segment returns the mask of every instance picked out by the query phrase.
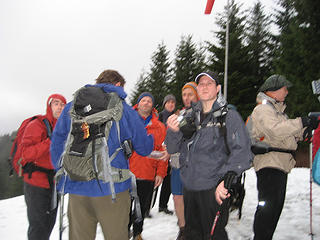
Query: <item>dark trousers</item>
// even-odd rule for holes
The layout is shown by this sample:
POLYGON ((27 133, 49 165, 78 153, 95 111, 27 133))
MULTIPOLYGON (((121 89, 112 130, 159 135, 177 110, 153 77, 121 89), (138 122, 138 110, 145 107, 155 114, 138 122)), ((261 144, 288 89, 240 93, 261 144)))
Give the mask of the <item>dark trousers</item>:
POLYGON ((24 192, 25 200, 27 207, 27 214, 29 223, 28 232, 28 240, 49 240, 50 235, 54 226, 56 220, 57 208, 50 211, 52 194, 52 190, 38 187, 31 185, 27 183, 24 183, 24 192))
POLYGON ((130 216, 129 229, 132 224, 133 226, 133 235, 134 237, 142 233, 143 229, 143 223, 145 214, 150 208, 152 195, 154 187, 154 181, 142 180, 137 180, 139 179, 136 180, 137 186, 137 193, 139 198, 141 209, 142 221, 137 221, 136 211, 134 210, 131 214, 130 212, 130 216))
POLYGON ((169 207, 167 205, 170 197, 171 191, 171 168, 172 167, 168 166, 167 174, 165 178, 163 180, 160 193, 159 204, 159 208, 165 208, 169 207))
POLYGON ((255 236, 254 235, 254 240, 271 240, 272 238, 281 214, 285 199, 287 180, 287 174, 280 170, 275 169, 271 168, 264 168, 256 172, 257 178, 258 200, 259 202, 255 214, 254 223, 253 227, 255 236))
POLYGON ((228 239, 227 232, 225 231, 225 227, 228 221, 229 213, 228 204, 218 205, 215 199, 215 189, 206 190, 200 191, 189 191, 184 188, 184 199, 185 219, 186 223, 185 228, 185 234, 186 240, 208 240, 212 239, 219 240, 223 240, 228 239), (213 238, 211 238, 211 231, 216 214, 219 209, 221 213, 214 230, 213 238))

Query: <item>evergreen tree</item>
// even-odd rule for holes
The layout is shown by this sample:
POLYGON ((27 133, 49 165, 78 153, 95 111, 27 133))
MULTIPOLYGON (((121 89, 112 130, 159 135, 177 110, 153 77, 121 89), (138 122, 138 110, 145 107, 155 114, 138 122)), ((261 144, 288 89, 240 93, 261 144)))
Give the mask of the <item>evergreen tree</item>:
POLYGON ((173 78, 171 83, 170 81, 170 93, 176 96, 177 103, 175 108, 179 109, 182 107, 181 90, 184 84, 191 81, 194 81, 196 75, 205 70, 206 66, 205 61, 205 52, 204 48, 200 46, 199 47, 193 42, 191 34, 187 36, 182 36, 180 42, 177 47, 175 53, 174 66, 172 70, 173 72, 173 78))
MULTIPOLYGON (((248 74, 248 72, 250 77, 250 73, 249 49, 245 44, 245 18, 243 12, 240 12, 240 7, 232 0, 229 9, 229 43, 228 66, 228 84, 227 97, 228 102, 236 106, 243 118, 245 118, 251 113, 253 102, 251 95, 253 95, 254 87, 248 74)), ((225 8, 224 13, 219 15, 217 23, 221 29, 215 33, 218 39, 218 45, 208 42, 208 50, 210 54, 209 65, 209 69, 216 72, 220 75, 220 81, 223 82, 225 55, 226 30, 227 8, 225 8)))
POLYGON ((140 94, 144 91, 149 91, 154 96, 155 102, 155 107, 161 106, 162 102, 168 91, 168 83, 171 77, 170 65, 169 56, 169 52, 166 48, 165 44, 163 42, 157 46, 157 50, 153 54, 151 59, 152 61, 151 65, 150 70, 146 75, 142 75, 138 81, 137 86, 138 86, 134 93, 132 101, 136 100, 140 94))
MULTIPOLYGON (((262 85, 265 79, 270 76, 271 70, 271 65, 274 53, 273 48, 274 50, 275 43, 272 35, 269 29, 271 22, 271 17, 264 14, 264 8, 259 0, 253 7, 250 12, 250 18, 247 23, 248 24, 247 33, 247 42, 249 50, 249 57, 251 72, 250 76, 254 89, 255 93, 257 93, 258 88, 262 85)), ((253 98, 257 94, 252 94, 253 98)))
POLYGON ((131 95, 130 100, 131 105, 133 106, 135 105, 140 94, 147 91, 151 92, 151 88, 150 90, 147 85, 148 79, 145 72, 143 71, 140 75, 136 85, 131 95))
POLYGON ((278 38, 279 46, 277 50, 277 58, 274 62, 277 72, 286 76, 293 84, 288 97, 288 112, 291 117, 305 115, 311 111, 315 111, 319 108, 319 103, 316 98, 312 93, 311 82, 320 78, 320 47, 319 43, 320 35, 320 2, 311 0, 280 0, 278 3, 281 8, 276 15, 276 23, 280 31, 278 38))
POLYGON ((171 78, 171 74, 170 67, 171 64, 169 60, 169 52, 166 47, 164 43, 162 41, 162 43, 158 45, 158 47, 157 51, 153 54, 151 67, 148 76, 147 87, 152 90, 150 91, 154 97, 156 107, 160 107, 164 98, 167 94, 168 90, 168 82, 169 82, 171 78))

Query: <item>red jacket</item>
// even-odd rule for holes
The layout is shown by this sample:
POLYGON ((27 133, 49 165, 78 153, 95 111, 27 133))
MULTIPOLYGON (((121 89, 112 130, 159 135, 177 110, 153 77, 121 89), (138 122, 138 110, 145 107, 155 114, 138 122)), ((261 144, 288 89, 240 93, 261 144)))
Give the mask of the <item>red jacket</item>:
POLYGON ((316 130, 315 128, 314 134, 312 140, 312 160, 313 160, 319 148, 320 144, 320 125, 316 130))
MULTIPOLYGON (((167 175, 167 171, 168 161, 165 161, 142 156, 138 154, 134 151, 132 155, 129 160, 130 169, 138 179, 149 180, 153 181, 157 175, 163 178, 167 175)), ((162 144, 164 142, 166 135, 166 128, 164 124, 159 121, 155 108, 152 113, 152 118, 146 127, 147 133, 153 135, 154 141, 154 146, 153 150, 160 151, 164 151, 164 148, 162 144)), ((133 108, 137 111, 137 104, 133 108)))
MULTIPOLYGON (((50 145, 51 141, 47 135, 47 129, 43 121, 44 118, 48 119, 49 122, 53 129, 55 125, 57 120, 53 117, 51 108, 50 104, 53 98, 57 98, 66 103, 66 101, 64 97, 58 94, 53 94, 48 98, 47 103, 46 115, 43 115, 32 121, 26 126, 21 142, 22 152, 22 159, 21 164, 24 165, 28 162, 32 162, 36 165, 48 169, 54 169, 51 163, 50 154, 50 145)), ((47 175, 42 172, 36 171, 32 173, 31 179, 28 174, 24 174, 24 181, 32 185, 44 188, 49 188, 49 185, 47 175)))

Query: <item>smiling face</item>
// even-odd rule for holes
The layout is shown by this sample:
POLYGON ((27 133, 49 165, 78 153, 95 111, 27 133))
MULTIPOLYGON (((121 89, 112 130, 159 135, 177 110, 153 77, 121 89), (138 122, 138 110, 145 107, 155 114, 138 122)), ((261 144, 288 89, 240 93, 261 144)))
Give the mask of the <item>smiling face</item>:
POLYGON ((176 102, 173 100, 168 100, 165 104, 164 108, 169 112, 173 112, 175 108, 176 102))
POLYGON ((220 90, 221 86, 222 85, 216 85, 216 82, 209 77, 205 75, 199 79, 199 81, 197 89, 198 94, 201 101, 215 101, 220 90))
POLYGON ((144 97, 139 101, 138 106, 138 111, 141 116, 145 116, 145 117, 150 115, 153 107, 153 102, 151 97, 147 96, 144 97))

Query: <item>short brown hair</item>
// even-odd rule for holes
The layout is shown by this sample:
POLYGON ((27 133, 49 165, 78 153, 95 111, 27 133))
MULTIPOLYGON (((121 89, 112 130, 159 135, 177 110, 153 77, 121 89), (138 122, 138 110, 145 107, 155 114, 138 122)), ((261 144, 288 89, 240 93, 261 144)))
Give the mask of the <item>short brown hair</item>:
POLYGON ((121 83, 119 84, 123 87, 125 83, 125 80, 117 71, 113 70, 105 70, 100 74, 96 80, 96 82, 97 84, 102 83, 107 83, 115 85, 116 84, 119 82, 121 83))

